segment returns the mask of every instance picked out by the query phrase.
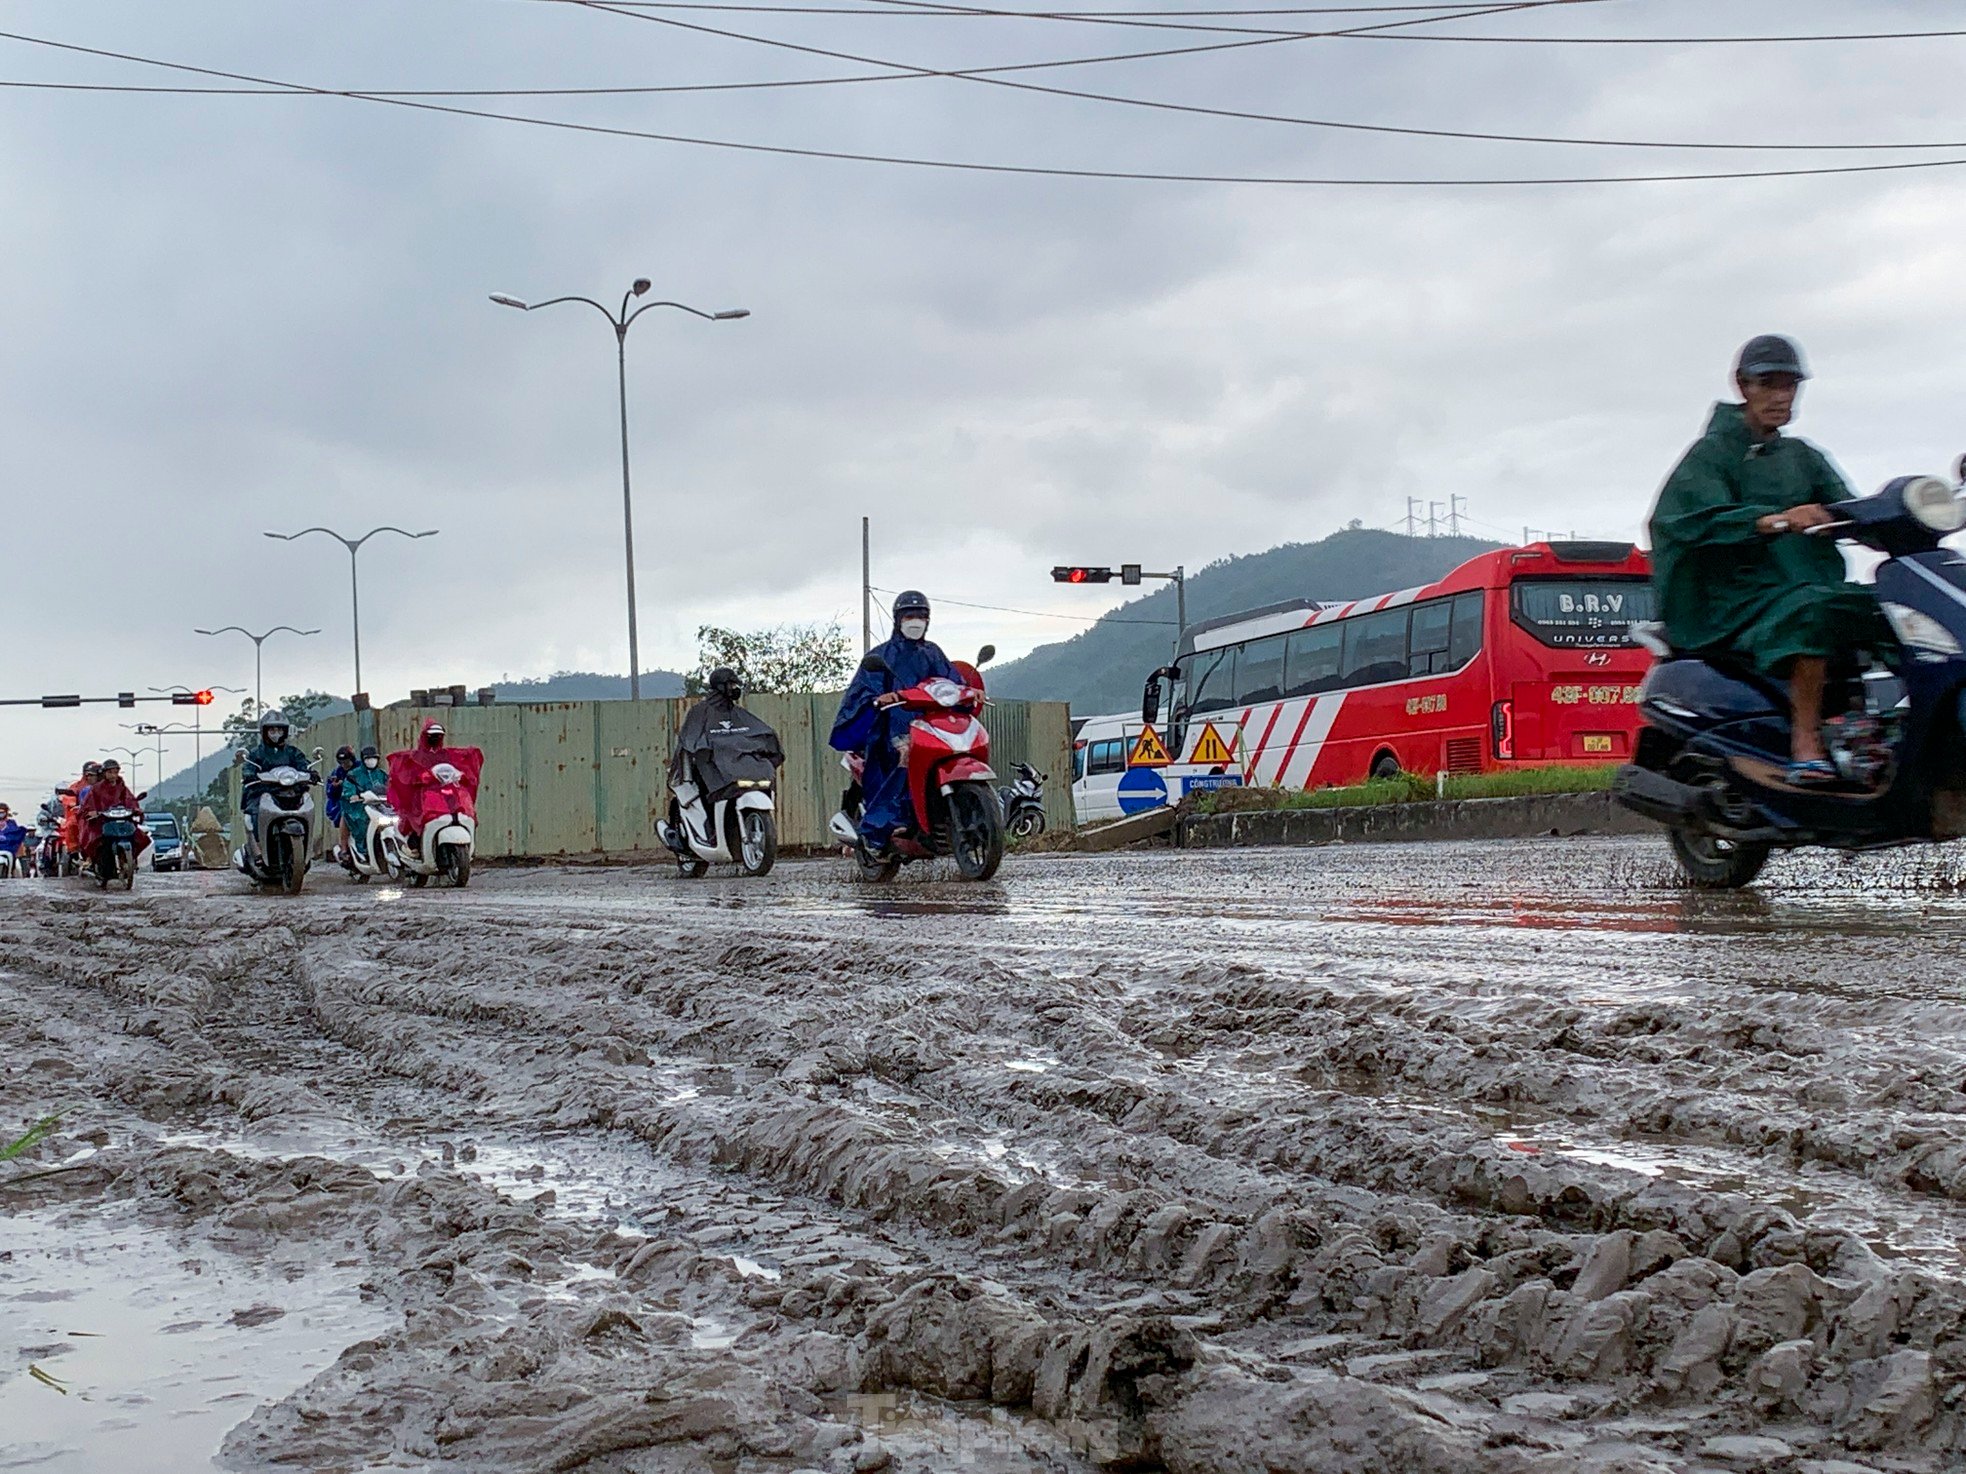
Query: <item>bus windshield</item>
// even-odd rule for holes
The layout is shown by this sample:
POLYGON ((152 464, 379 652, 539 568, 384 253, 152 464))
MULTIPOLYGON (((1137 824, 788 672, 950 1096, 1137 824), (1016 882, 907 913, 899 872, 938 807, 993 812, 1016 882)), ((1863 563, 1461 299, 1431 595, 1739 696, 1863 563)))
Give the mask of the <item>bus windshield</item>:
POLYGON ((1632 645, 1631 625, 1656 619, 1654 589, 1647 578, 1628 577, 1566 577, 1517 579, 1512 585, 1512 615, 1515 623, 1546 646, 1564 648, 1632 645))

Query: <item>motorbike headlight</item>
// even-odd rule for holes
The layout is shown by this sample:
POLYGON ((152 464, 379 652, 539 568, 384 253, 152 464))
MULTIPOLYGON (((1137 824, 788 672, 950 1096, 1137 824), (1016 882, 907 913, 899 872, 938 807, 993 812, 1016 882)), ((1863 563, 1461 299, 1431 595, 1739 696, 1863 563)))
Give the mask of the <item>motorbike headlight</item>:
POLYGON ((1946 658, 1962 654, 1961 642, 1935 618, 1903 604, 1888 601, 1881 604, 1882 610, 1901 642, 1918 654, 1946 658))
POLYGON ((1911 516, 1930 531, 1941 534, 1956 532, 1966 526, 1966 506, 1948 483, 1938 477, 1923 476, 1910 479, 1904 486, 1901 494, 1904 507, 1911 516))
POLYGON ((962 687, 953 681, 938 678, 925 684, 925 691, 943 707, 952 707, 958 704, 962 695, 962 687))

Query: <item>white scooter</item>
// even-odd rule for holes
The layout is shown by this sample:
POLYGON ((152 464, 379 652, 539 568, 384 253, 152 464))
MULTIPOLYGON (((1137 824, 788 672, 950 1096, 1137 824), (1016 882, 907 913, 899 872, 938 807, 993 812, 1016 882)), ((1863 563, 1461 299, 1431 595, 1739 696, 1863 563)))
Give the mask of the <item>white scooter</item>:
POLYGON ((713 863, 737 863, 746 875, 761 877, 771 870, 776 860, 775 778, 755 775, 732 779, 726 795, 707 805, 702 788, 693 775, 674 784, 672 818, 657 825, 661 841, 676 854, 680 873, 687 878, 701 878, 713 863))
POLYGON ((359 884, 374 878, 388 880, 404 873, 403 843, 397 814, 381 793, 363 793, 354 800, 368 812, 367 845, 359 848, 352 839, 341 849, 341 861, 353 881, 359 884))
POLYGON ((300 894, 312 855, 316 812, 312 790, 320 780, 313 772, 282 766, 260 773, 251 786, 258 791, 248 810, 245 845, 234 854, 234 865, 258 886, 279 886, 288 896, 300 894))
POLYGON ((475 817, 463 811, 466 796, 462 787, 463 773, 451 763, 438 763, 430 770, 448 807, 448 813, 431 819, 414 841, 401 832, 400 818, 389 810, 394 831, 394 873, 414 887, 424 887, 432 877, 443 877, 455 888, 464 888, 469 883, 475 850, 475 817))

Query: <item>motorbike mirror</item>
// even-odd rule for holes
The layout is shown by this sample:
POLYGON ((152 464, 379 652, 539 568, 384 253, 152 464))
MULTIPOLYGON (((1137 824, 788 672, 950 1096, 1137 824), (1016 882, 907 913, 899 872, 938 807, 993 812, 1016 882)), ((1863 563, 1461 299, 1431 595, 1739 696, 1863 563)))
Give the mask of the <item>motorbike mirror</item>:
POLYGON ((1143 692, 1142 707, 1142 721, 1151 724, 1158 719, 1162 696, 1161 672, 1157 670, 1148 676, 1143 692))
POLYGON ((980 650, 974 663, 979 667, 991 662, 997 653, 993 644, 986 644, 980 650))
POLYGON ((877 652, 869 652, 862 660, 860 670, 872 674, 880 674, 889 672, 889 666, 882 656, 877 652))
POLYGON ((234 766, 238 766, 244 763, 246 755, 243 750, 234 750, 232 757, 232 762, 234 766))

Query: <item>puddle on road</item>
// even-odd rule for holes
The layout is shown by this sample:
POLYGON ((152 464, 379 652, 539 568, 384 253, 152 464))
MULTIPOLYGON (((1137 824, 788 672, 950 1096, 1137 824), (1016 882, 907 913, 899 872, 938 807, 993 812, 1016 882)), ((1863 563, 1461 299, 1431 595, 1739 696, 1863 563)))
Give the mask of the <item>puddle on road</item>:
POLYGON ((1063 1474, 1090 1469, 1049 1424, 986 1404, 948 1402, 909 1391, 841 1394, 825 1399, 832 1415, 861 1428, 870 1440, 877 1440, 892 1452, 914 1460, 927 1459, 937 1471, 1016 1471, 1027 1474, 1034 1469, 1051 1469, 1063 1474))
POLYGON ((396 1320, 384 1306, 361 1298, 358 1271, 315 1264, 293 1280, 245 1260, 187 1248, 122 1208, 44 1210, 0 1218, 0 1244, 9 1288, 0 1289, 0 1355, 8 1358, 0 1390, 0 1469, 32 1469, 50 1474, 98 1474, 105 1470, 193 1470, 209 1468, 226 1434, 263 1403, 283 1397, 332 1364, 346 1346, 388 1330, 396 1320), (60 1381, 61 1391, 29 1375, 30 1364, 60 1381))

